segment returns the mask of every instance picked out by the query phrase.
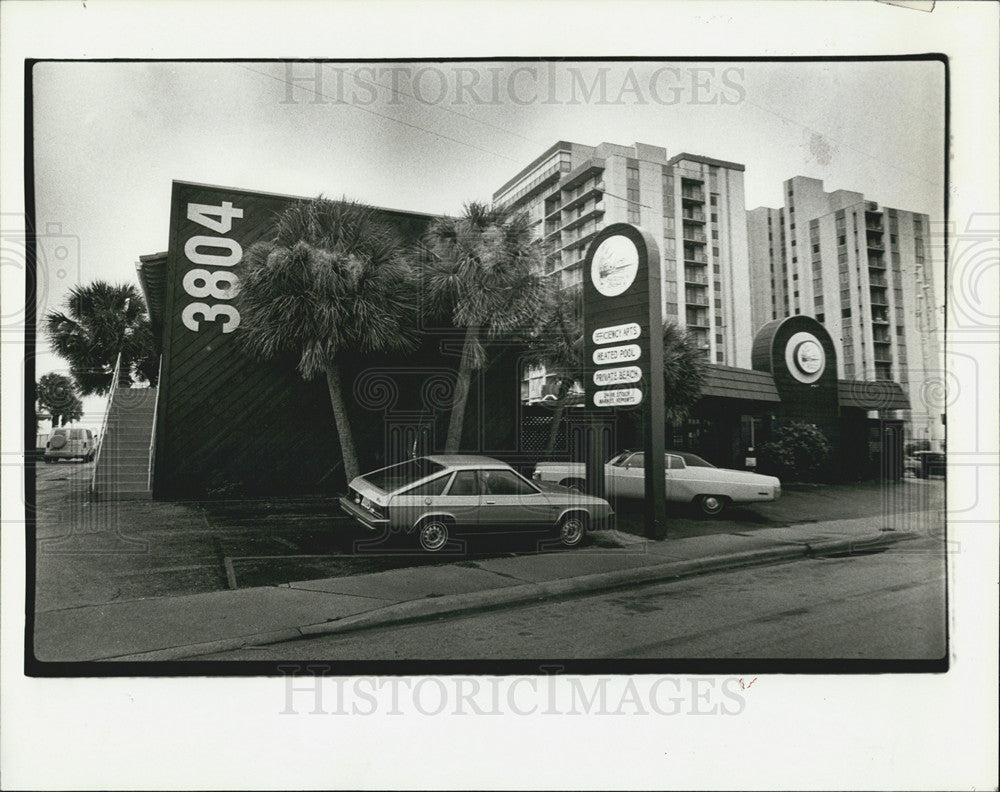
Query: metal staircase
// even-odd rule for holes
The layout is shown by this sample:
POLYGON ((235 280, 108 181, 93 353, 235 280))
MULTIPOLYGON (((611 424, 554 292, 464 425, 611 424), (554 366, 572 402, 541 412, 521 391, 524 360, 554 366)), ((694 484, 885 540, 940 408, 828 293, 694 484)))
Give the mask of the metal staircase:
POLYGON ((93 500, 142 500, 151 498, 151 464, 158 389, 153 387, 143 388, 118 388, 118 371, 117 366, 97 452, 91 490, 93 500))

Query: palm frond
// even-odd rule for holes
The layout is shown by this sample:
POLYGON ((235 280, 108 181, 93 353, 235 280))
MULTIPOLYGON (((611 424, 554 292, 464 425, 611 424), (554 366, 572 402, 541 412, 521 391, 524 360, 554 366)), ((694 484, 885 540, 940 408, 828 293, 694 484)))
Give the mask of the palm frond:
POLYGON ((239 267, 246 275, 237 302, 241 314, 240 339, 247 353, 265 359, 295 353, 301 375, 309 379, 327 370, 345 345, 367 352, 409 347, 411 335, 414 290, 410 271, 401 260, 401 244, 395 231, 386 225, 372 208, 349 200, 334 201, 322 197, 293 204, 277 219, 273 240, 249 247, 239 267))

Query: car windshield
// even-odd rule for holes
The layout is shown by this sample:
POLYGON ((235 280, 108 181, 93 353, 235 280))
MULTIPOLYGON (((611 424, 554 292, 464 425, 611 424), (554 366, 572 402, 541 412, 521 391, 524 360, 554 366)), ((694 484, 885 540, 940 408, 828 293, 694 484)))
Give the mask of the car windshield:
POLYGON ((414 483, 426 477, 444 470, 444 466, 429 459, 421 457, 388 467, 362 476, 366 481, 385 492, 392 492, 400 488, 414 483))
POLYGON ((698 456, 690 453, 682 452, 671 452, 682 458, 685 464, 689 467, 700 467, 715 468, 715 466, 698 456))

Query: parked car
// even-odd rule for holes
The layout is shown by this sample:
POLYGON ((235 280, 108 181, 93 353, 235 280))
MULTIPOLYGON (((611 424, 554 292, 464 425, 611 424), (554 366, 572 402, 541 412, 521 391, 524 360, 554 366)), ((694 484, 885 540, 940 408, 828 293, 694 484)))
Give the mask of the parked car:
POLYGON ((907 458, 904 463, 906 471, 912 473, 915 477, 927 478, 931 475, 946 476, 946 457, 944 453, 931 451, 919 451, 914 453, 912 457, 907 458))
POLYGON ((446 547, 453 536, 463 534, 488 534, 535 531, 551 532, 565 548, 579 545, 589 528, 612 526, 613 510, 606 500, 585 495, 571 488, 527 480, 508 465, 490 457, 465 455, 432 455, 417 458, 361 475, 350 482, 348 494, 340 499, 341 509, 370 531, 393 531, 414 536, 425 551, 436 552, 446 547))
POLYGON ((58 427, 53 429, 46 443, 44 454, 44 463, 52 463, 62 459, 76 459, 86 462, 92 461, 97 449, 91 429, 64 427, 58 427))
MULTIPOLYGON (((777 478, 750 472, 718 468, 695 454, 669 450, 665 455, 666 497, 669 502, 697 503, 705 514, 712 516, 720 514, 728 503, 743 503, 778 500, 781 493, 781 483, 777 478)), ((605 483, 608 497, 642 498, 644 494, 644 452, 625 450, 605 463, 605 483)), ((566 486, 583 488, 585 481, 585 465, 581 463, 542 463, 536 465, 532 478, 537 482, 555 482, 566 486)))

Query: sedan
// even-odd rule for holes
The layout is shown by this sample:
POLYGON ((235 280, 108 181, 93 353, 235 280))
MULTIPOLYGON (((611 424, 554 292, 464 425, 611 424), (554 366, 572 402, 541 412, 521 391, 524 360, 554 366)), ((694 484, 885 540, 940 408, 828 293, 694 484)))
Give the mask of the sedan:
POLYGON ((503 462, 484 456, 458 455, 431 455, 413 459, 359 476, 350 482, 348 494, 340 499, 341 508, 364 528, 373 531, 391 531, 414 536, 426 552, 437 552, 446 547, 453 536, 461 534, 487 534, 536 531, 551 533, 565 547, 577 547, 589 528, 612 527, 614 515, 609 502, 563 486, 529 481, 503 462))
MULTIPOLYGON (((718 468, 695 454, 669 450, 665 455, 666 499, 673 502, 696 503, 705 514, 711 516, 719 515, 728 503, 744 503, 777 500, 781 494, 781 484, 778 478, 745 471, 718 468)), ((643 498, 645 491, 644 453, 639 451, 624 451, 605 463, 605 484, 608 497, 643 498)), ((583 463, 537 463, 533 477, 536 482, 549 481, 583 489, 585 471, 583 463)))

